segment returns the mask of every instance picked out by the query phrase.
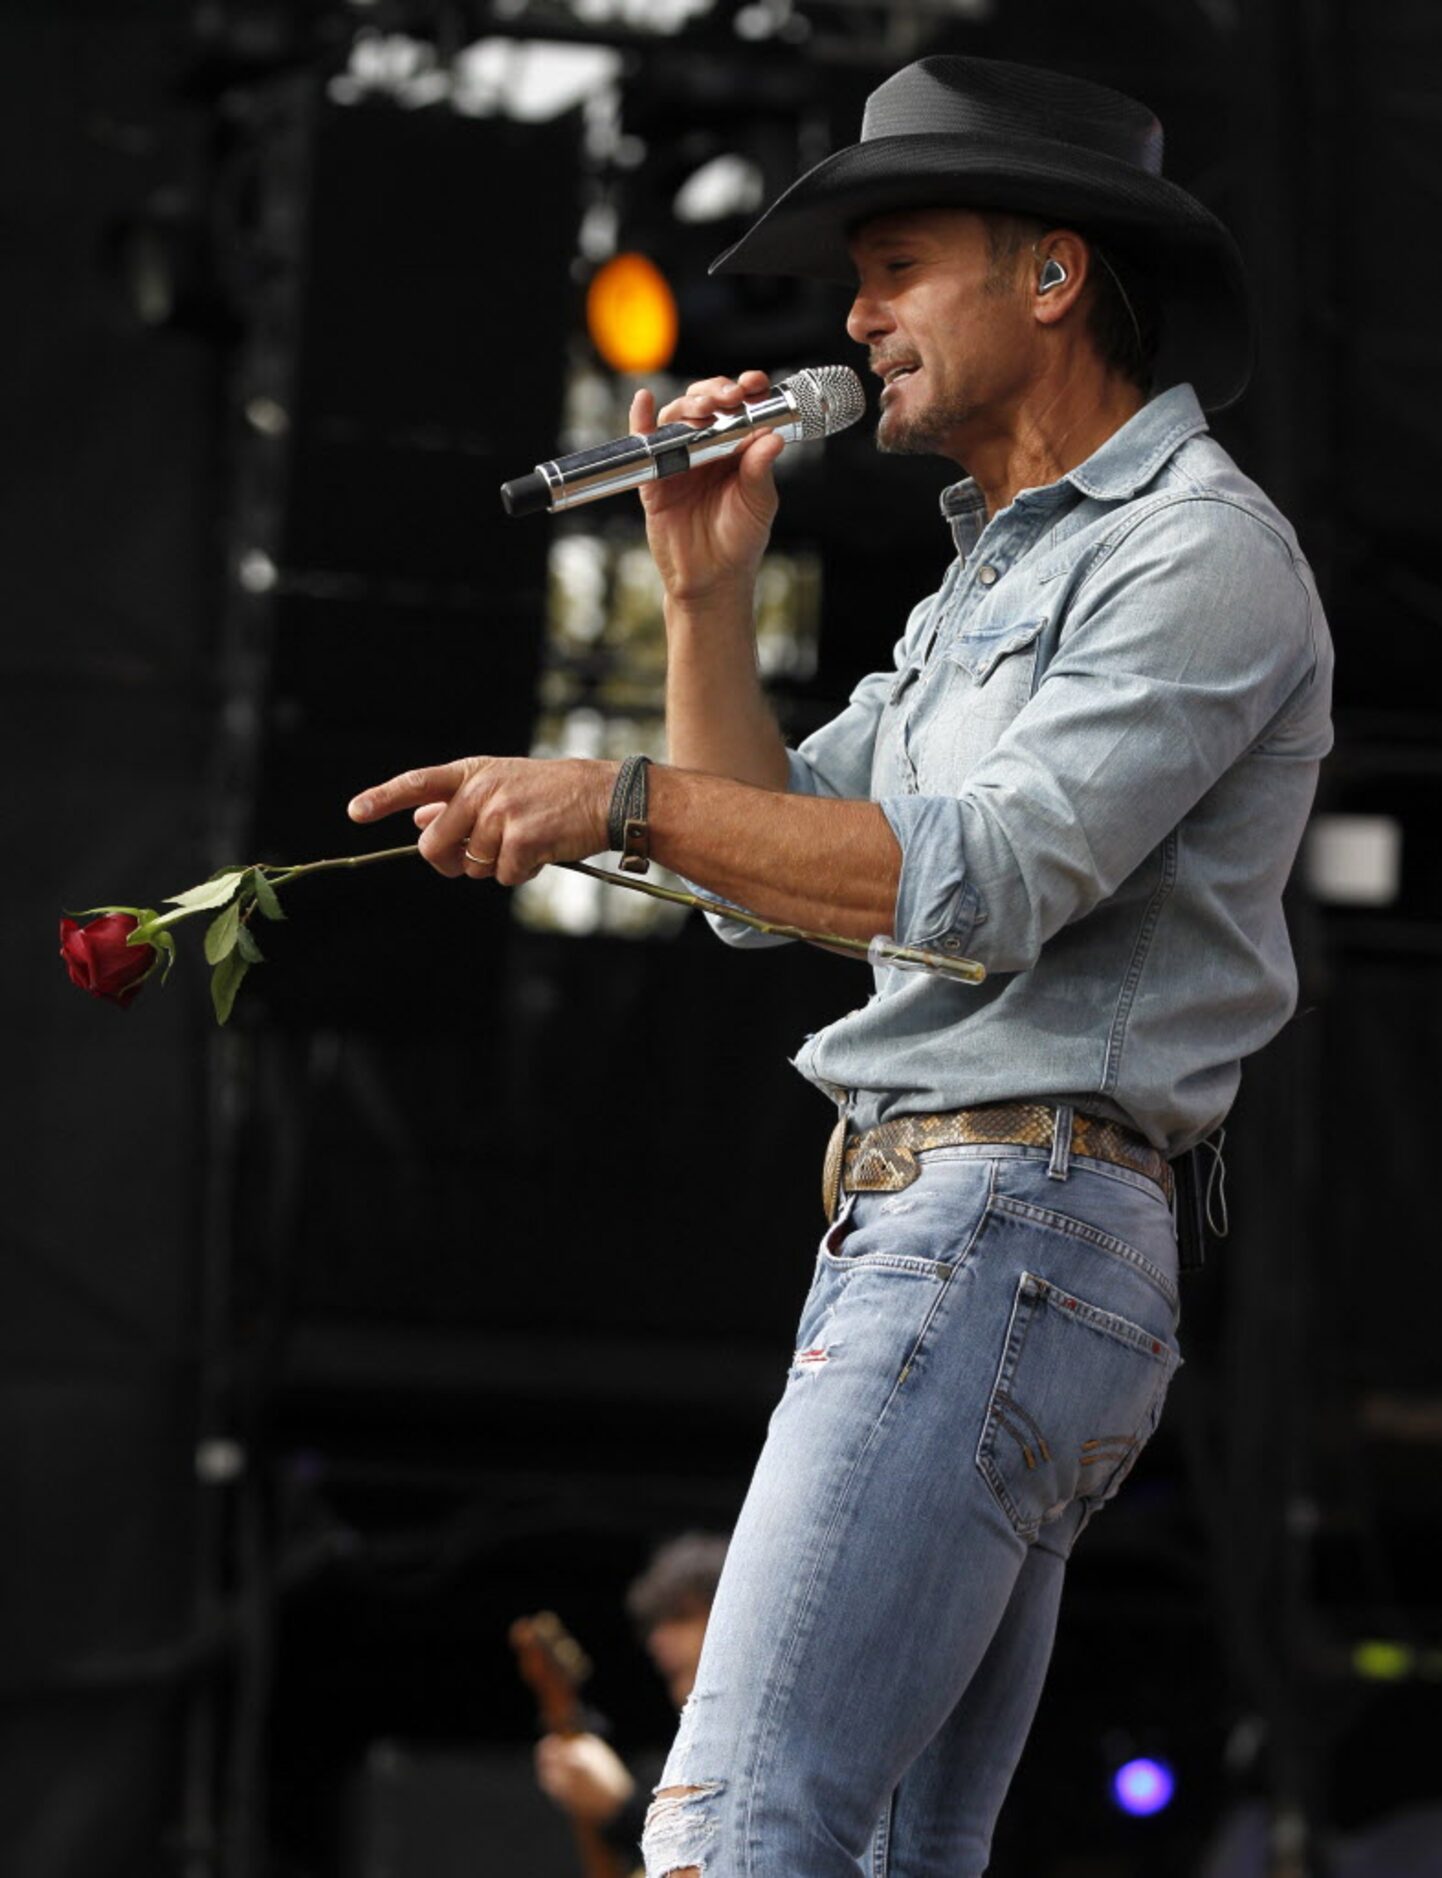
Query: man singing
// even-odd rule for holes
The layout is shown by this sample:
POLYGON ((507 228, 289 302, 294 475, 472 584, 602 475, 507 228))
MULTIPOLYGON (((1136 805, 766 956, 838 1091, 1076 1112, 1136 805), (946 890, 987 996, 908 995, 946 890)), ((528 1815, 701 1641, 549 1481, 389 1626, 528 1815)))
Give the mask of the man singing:
MULTIPOLYGON (((438 871, 517 884, 543 864, 626 844, 772 920, 976 957, 990 973, 980 988, 882 966, 870 1000, 806 1041, 796 1064, 842 1111, 827 1181, 831 1214, 789 1376, 728 1555, 696 1682, 646 1827, 646 1871, 695 1878, 976 1878, 1038 1701, 1069 1550, 1149 1438, 1178 1359, 1172 1161, 1217 1128, 1236 1093, 1240 1060, 1278 1031, 1296 996, 1281 899, 1328 743, 1329 641, 1310 572, 1287 522, 1209 437, 1203 411, 1234 400, 1248 377, 1252 337, 1238 252, 1214 216, 1161 175, 1161 127, 1142 105, 1098 85, 1014 64, 936 56, 903 69, 869 99, 860 140, 803 175, 716 266, 848 279, 856 290, 846 327, 881 381, 880 449, 945 456, 965 472, 941 497, 956 556, 939 591, 910 610, 889 666, 862 678, 842 714, 790 752, 757 685, 752 587, 776 509, 776 436, 758 436, 738 457, 649 486, 642 499, 667 602, 669 764, 472 758, 402 775, 351 805, 358 821, 410 807, 438 871)), ((660 414, 641 392, 631 422, 706 421, 767 384, 752 372, 697 384, 660 414)))

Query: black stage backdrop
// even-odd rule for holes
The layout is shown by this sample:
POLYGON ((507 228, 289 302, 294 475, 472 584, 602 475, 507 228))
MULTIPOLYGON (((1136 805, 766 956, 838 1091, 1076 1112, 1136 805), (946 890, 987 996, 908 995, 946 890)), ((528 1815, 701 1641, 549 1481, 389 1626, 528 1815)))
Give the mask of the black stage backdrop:
POLYGON ((189 157, 182 124, 166 148, 167 88, 177 71, 176 18, 153 8, 80 15, 8 8, 0 64, 0 217, 6 230, 0 337, 3 438, 0 552, 6 572, 3 771, 7 819, 4 1258, 0 1260, 0 1494, 6 1538, 0 1570, 0 1857, 16 1874, 154 1873, 161 1825, 174 1824, 180 1747, 174 1651, 187 1630, 193 1516, 194 1273, 202 1135, 196 1103, 202 1016, 195 998, 166 999, 142 1018, 92 1004, 70 989, 54 956, 60 909, 137 896, 201 874, 200 790, 209 700, 204 669, 215 582, 205 544, 216 506, 212 411, 218 384, 213 350, 190 336, 142 336, 102 273, 116 225, 151 184, 189 157))
MULTIPOLYGON (((489 1821, 485 1865, 563 1873, 564 1852, 517 1795, 532 1718, 504 1642, 511 1616, 554 1604, 597 1654, 596 1698, 628 1741, 663 1739, 670 1717, 619 1616, 621 1588, 662 1534, 730 1522, 784 1364, 818 1226, 814 1173, 830 1117, 784 1061, 801 1037, 861 994, 853 966, 799 949, 738 957, 696 927, 651 943, 520 931, 503 898, 405 871, 309 886, 217 1046, 193 942, 170 988, 123 1016, 71 992, 51 951, 61 908, 164 894, 238 855, 297 859, 366 845, 340 814, 357 783, 469 747, 524 748, 536 694, 548 525, 504 527, 493 486, 550 447, 577 310, 580 118, 535 127, 384 106, 339 110, 324 86, 356 25, 347 8, 38 5, 0 26, 4 571, 7 1130, 0 1445, 0 1865, 18 1878, 187 1878, 460 1869, 489 1821)), ((1234 1237, 1186 1300, 1189 1359, 1162 1434, 1077 1561, 1053 1681, 996 1848, 997 1878, 1148 1878, 1193 1872, 1228 1801, 1256 1792, 1315 1844, 1428 1795, 1436 1710, 1439 1419, 1426 1316, 1440 878, 1431 833, 1439 718, 1426 683, 1438 615, 1426 416, 1438 403, 1426 222, 1437 188, 1439 25, 1420 1, 1102 6, 1004 0, 969 17, 923 18, 916 45, 1036 58, 1112 80, 1155 102, 1169 126, 1169 166, 1235 224, 1252 264, 1264 336, 1256 391, 1218 432, 1291 512, 1324 577, 1341 656, 1341 736, 1325 806, 1400 821, 1404 891, 1387 910, 1294 909, 1307 980, 1300 1019, 1250 1072, 1232 1135, 1234 1237), (1129 1750, 1167 1752, 1184 1771, 1177 1807, 1155 1822, 1122 1822, 1105 1800, 1106 1770, 1129 1750)), ((886 56, 867 8, 815 5, 811 46, 742 44, 725 5, 665 42, 625 39, 624 117, 652 154, 614 188, 624 230, 667 230, 670 198, 645 180, 746 132, 775 172, 849 129, 886 56)), ((788 500, 787 542, 820 552, 828 596, 818 672, 785 698, 797 728, 832 709, 944 563, 935 464, 881 464, 860 432, 839 439, 788 500)), ((688 230, 687 362, 715 370, 730 334, 819 357, 825 305, 788 292, 704 292, 688 230)), ((378 24, 449 48, 428 7, 395 3, 378 24)), ((450 22, 476 38, 498 21, 476 5, 450 22)))

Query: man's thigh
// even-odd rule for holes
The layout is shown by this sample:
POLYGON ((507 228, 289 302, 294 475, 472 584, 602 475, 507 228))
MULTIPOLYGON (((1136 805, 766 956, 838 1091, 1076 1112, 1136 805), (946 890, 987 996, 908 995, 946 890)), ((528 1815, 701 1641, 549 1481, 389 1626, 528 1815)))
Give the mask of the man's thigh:
POLYGON ((1153 1286, 1086 1217, 1057 1226, 1037 1170, 973 1156, 946 1161, 899 1195, 861 1195, 823 1243, 789 1375, 731 1547, 693 1694, 663 1779, 663 1789, 693 1789, 658 1808, 646 1853, 653 1874, 703 1863, 710 1878, 741 1872, 803 1878, 853 1872, 894 1787, 957 1704, 996 1633, 1031 1541, 1081 1493, 1101 1492, 1121 1461, 1087 1443, 1125 1438, 1105 1417, 1139 1420, 1138 1392, 1164 1385, 1165 1362, 1134 1344, 1170 1330, 1171 1304, 1154 1296, 1151 1330, 1117 1317, 1132 1333, 1117 1346, 1109 1305, 1120 1296, 1135 1313, 1153 1286), (1044 1374, 1059 1356, 1078 1377, 1076 1412, 1044 1374), (1051 1421, 1051 1441, 1026 1409, 1027 1391, 1051 1421), (1092 1295, 1060 1288, 1081 1271, 1092 1295), (1120 1365, 1128 1384, 1118 1392, 1107 1372, 1120 1365), (1029 1279, 1053 1287, 1039 1306, 1029 1279))

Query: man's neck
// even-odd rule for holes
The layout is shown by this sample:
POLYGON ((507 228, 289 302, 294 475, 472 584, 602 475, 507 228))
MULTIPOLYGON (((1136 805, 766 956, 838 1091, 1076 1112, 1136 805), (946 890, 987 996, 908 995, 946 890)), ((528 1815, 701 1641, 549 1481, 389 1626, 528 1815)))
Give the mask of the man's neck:
POLYGON ((1053 484, 1088 458, 1146 404, 1146 396, 1137 386, 1112 374, 1086 372, 1060 384, 1049 380, 1029 388, 988 435, 963 443, 957 457, 982 492, 989 517, 1010 504, 1019 490, 1053 484))

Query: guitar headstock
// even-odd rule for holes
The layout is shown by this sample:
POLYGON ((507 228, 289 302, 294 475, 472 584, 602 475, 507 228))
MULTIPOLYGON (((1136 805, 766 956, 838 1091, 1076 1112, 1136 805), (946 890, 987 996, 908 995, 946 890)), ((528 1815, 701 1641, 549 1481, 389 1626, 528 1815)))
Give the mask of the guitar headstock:
POLYGON ((508 1635, 517 1657, 520 1672, 536 1698, 543 1728, 550 1733, 568 1734, 584 1731, 580 1689, 591 1673, 592 1665, 584 1651, 553 1612, 545 1611, 514 1620, 508 1635))

